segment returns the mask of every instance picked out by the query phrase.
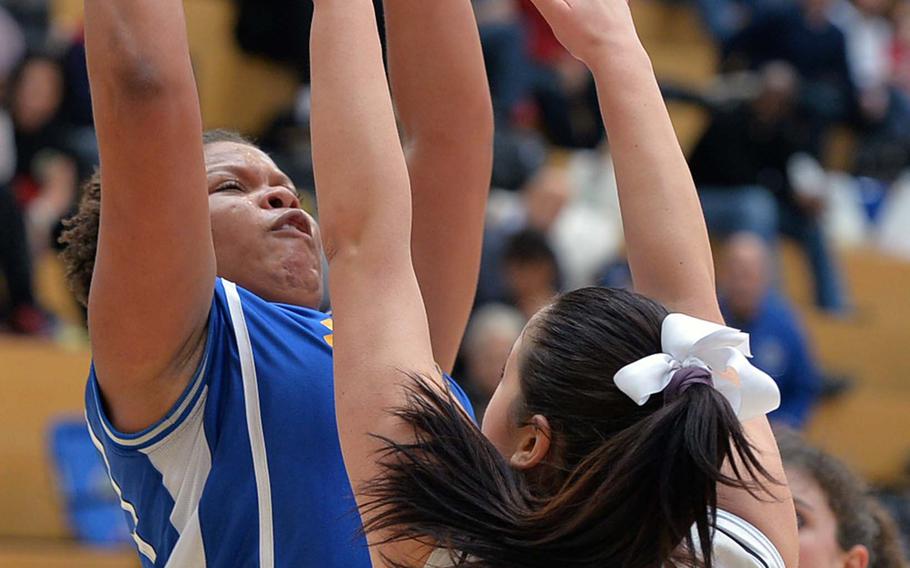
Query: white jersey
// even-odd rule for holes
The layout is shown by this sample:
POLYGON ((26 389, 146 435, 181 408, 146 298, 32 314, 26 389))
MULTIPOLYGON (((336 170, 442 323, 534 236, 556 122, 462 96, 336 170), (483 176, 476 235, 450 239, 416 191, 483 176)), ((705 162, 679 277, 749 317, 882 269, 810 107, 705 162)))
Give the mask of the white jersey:
MULTIPOLYGON (((762 532, 746 521, 726 511, 718 510, 713 543, 714 565, 718 568, 786 568, 781 556, 773 544, 762 532)), ((433 553, 424 568, 450 568, 456 565, 449 551, 440 549, 433 553)), ((693 529, 693 536, 697 544, 698 540, 693 529)))

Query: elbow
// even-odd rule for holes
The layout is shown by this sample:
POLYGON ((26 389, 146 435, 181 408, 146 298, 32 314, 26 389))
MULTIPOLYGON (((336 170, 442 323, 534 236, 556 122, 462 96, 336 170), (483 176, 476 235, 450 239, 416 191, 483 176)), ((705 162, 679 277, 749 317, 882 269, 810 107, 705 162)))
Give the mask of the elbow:
POLYGON ((324 252, 327 262, 331 265, 337 260, 356 256, 361 249, 365 239, 364 232, 365 219, 349 215, 345 216, 334 214, 322 214, 320 218, 320 232, 324 252))
POLYGON ((132 61, 122 63, 114 69, 113 80, 115 86, 120 94, 131 99, 150 99, 162 96, 167 89, 164 75, 155 63, 145 58, 139 57, 132 61))
POLYGON ((192 82, 192 74, 183 72, 182 63, 165 54, 140 44, 137 39, 124 30, 120 29, 113 33, 104 46, 110 53, 97 69, 97 75, 103 78, 103 83, 119 97, 129 100, 160 100, 162 96, 170 93, 181 85, 192 82))

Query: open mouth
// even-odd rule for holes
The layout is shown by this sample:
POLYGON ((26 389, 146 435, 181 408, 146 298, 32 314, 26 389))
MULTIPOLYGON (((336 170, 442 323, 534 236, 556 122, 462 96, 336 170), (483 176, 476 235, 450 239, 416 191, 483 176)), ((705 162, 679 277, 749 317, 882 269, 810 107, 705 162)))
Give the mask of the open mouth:
POLYGON ((295 209, 281 215, 272 226, 270 230, 273 231, 289 232, 295 234, 299 234, 312 237, 312 229, 310 221, 307 215, 301 210, 295 209))

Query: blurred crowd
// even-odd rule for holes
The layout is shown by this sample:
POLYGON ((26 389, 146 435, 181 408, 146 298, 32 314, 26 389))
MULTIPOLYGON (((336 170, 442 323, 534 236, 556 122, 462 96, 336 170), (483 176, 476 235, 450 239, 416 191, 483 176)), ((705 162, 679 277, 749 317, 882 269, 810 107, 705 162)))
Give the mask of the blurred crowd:
POLYGON ((83 41, 79 34, 66 33, 51 27, 47 2, 31 0, 1 0, 0 5, 0 271, 6 284, 5 294, 0 290, 0 318, 12 331, 25 334, 48 334, 53 328, 53 317, 37 304, 34 288, 34 270, 37 260, 54 247, 62 219, 74 208, 81 180, 90 175, 98 161, 97 147, 92 126, 92 115, 83 41))
MULTIPOLYGON (((688 156, 710 231, 718 245, 718 273, 722 307, 729 322, 751 333, 757 362, 780 382, 785 402, 774 418, 797 428, 805 424, 818 397, 844 386, 821 371, 795 311, 780 290, 779 244, 783 238, 798 245, 812 277, 816 307, 834 316, 849 318, 854 308, 837 260, 837 248, 846 245, 878 246, 896 255, 910 256, 910 92, 907 88, 910 4, 905 0, 696 0, 696 8, 720 58, 715 80, 707 87, 661 82, 668 100, 701 108, 707 124, 688 156)), ((483 364, 521 328, 517 324, 561 291, 589 284, 630 287, 632 277, 623 259, 621 228, 609 160, 609 143, 600 125, 593 81, 583 65, 566 53, 528 0, 475 0, 497 117, 496 156, 477 312, 465 346, 465 367, 481 402, 497 379, 495 366, 483 364)))
MULTIPOLYGON (((797 244, 811 273, 816 307, 837 317, 850 318, 854 306, 837 261, 837 247, 848 245, 874 246, 910 260, 910 0, 692 0, 720 57, 716 78, 707 88, 663 82, 666 99, 702 108, 708 123, 688 156, 712 237, 718 242, 718 281, 722 307, 729 324, 751 333, 756 364, 779 382, 784 404, 771 418, 796 429, 806 424, 819 397, 843 386, 820 369, 795 309, 781 291, 780 242, 785 239, 797 244)), ((474 0, 496 112, 495 160, 476 310, 467 332, 458 371, 481 414, 500 377, 505 358, 529 317, 560 291, 591 285, 631 287, 632 276, 624 260, 622 230, 607 137, 600 120, 593 80, 584 66, 567 54, 528 0, 474 0)), ((55 248, 62 221, 75 208, 81 184, 99 163, 81 32, 54 28, 44 0, 0 0, 0 283, 0 329, 28 335, 52 335, 55 318, 36 301, 34 269, 39 259, 55 248)), ((235 37, 245 51, 290 65, 301 77, 300 97, 258 133, 253 133, 301 188, 313 188, 309 135, 307 20, 313 15, 311 3, 285 0, 235 0, 240 14, 235 37)))

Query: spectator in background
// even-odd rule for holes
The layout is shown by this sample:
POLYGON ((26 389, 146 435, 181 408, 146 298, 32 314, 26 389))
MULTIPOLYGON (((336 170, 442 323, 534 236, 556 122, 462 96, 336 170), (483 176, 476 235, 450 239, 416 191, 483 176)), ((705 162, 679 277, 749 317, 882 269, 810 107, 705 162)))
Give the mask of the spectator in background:
POLYGON ((559 292, 560 277, 558 260, 545 235, 537 231, 528 229, 513 235, 506 244, 502 260, 502 268, 507 291, 512 304, 528 319, 549 303, 559 292))
POLYGON ((847 304, 840 274, 819 221, 824 205, 825 180, 800 183, 791 173, 799 155, 811 161, 803 152, 808 147, 808 135, 797 119, 797 95, 799 82, 791 66, 779 62, 765 65, 760 74, 757 94, 744 102, 736 101, 731 104, 708 106, 712 113, 711 122, 690 156, 690 165, 702 202, 708 226, 712 233, 725 237, 742 230, 758 234, 773 246, 779 233, 794 239, 806 254, 814 278, 816 302, 819 307, 834 313, 845 311, 847 304))
POLYGON ((15 333, 36 334, 48 330, 48 321, 42 310, 37 307, 33 286, 32 265, 22 211, 14 195, 11 183, 16 172, 17 158, 13 121, 8 111, 11 88, 7 80, 25 51, 25 37, 16 21, 0 4, 0 279, 4 282, 5 294, 0 293, 5 302, 0 307, 0 322, 4 322, 9 329, 15 333))
POLYGON ((513 345, 520 335, 527 321, 523 315, 514 308, 501 304, 488 304, 474 313, 468 326, 462 350, 463 369, 459 376, 472 402, 479 423, 489 401, 501 380, 504 366, 513 345))
POLYGON ((40 49, 46 46, 50 27, 50 15, 49 8, 51 3, 46 0, 0 0, 0 6, 6 9, 18 23, 24 33, 28 49, 40 49))
POLYGON ((889 0, 834 0, 831 12, 831 19, 843 33, 846 41, 847 59, 853 83, 860 92, 884 88, 888 85, 890 68, 889 51, 893 36, 891 25, 886 16, 890 4, 889 0))
POLYGON ((17 333, 34 334, 43 331, 46 327, 47 321, 41 310, 37 308, 34 292, 31 261, 22 212, 14 197, 10 184, 15 171, 16 159, 13 128, 12 123, 2 104, 0 104, 0 279, 5 282, 7 305, 0 307, 0 321, 5 321, 10 329, 17 333))
POLYGON ((894 522, 882 506, 871 497, 865 484, 842 463, 820 450, 812 447, 792 431, 781 429, 775 431, 790 488, 794 498, 798 520, 800 548, 799 567, 804 568, 903 568, 907 566, 894 522))
POLYGON ((21 58, 25 52, 25 37, 18 23, 6 9, 0 3, 0 93, 2 93, 2 86, 5 80, 21 58))
POLYGON ((559 259, 560 276, 559 288, 573 289, 591 285, 595 280, 598 272, 614 252, 618 222, 612 223, 602 204, 593 203, 590 195, 586 198, 579 189, 583 182, 590 194, 610 191, 593 180, 580 181, 564 164, 551 162, 540 169, 532 179, 518 192, 495 190, 491 193, 485 230, 484 252, 477 297, 478 304, 509 301, 509 297, 504 283, 501 268, 503 251, 509 238, 523 230, 531 229, 545 235, 549 245, 559 259))
POLYGON ((732 38, 724 48, 727 67, 743 66, 756 71, 771 62, 780 61, 788 63, 798 73, 803 113, 809 121, 811 150, 816 157, 821 155, 829 128, 834 124, 848 119, 852 115, 855 98, 854 89, 848 63, 846 42, 843 32, 830 20, 831 0, 800 0, 792 5, 787 5, 757 18, 748 26, 732 38))
POLYGON ((780 0, 696 0, 696 6, 703 22, 708 32, 719 45, 723 45, 744 28, 754 19, 762 17, 766 12, 780 8, 785 3, 780 0))
POLYGON ((750 334, 755 365, 773 377, 781 390, 781 407, 768 416, 771 420, 799 428, 805 424, 817 399, 821 381, 805 334, 792 307, 772 286, 773 273, 772 262, 764 241, 756 235, 741 233, 730 238, 725 247, 718 272, 718 286, 723 314, 728 324, 750 334))
POLYGON ((17 152, 16 176, 13 181, 13 192, 25 215, 33 257, 38 256, 50 246, 53 231, 75 202, 78 182, 77 162, 72 151, 71 131, 60 115, 65 92, 63 71, 57 59, 45 54, 32 54, 24 60, 10 82, 10 110, 15 132, 15 144, 17 152))
POLYGON ((894 40, 891 23, 886 17, 891 3, 887 0, 837 0, 831 17, 845 34, 849 66, 857 92, 857 114, 855 118, 856 148, 850 168, 855 201, 864 205, 866 214, 871 222, 877 222, 881 208, 886 202, 892 186, 910 163, 910 99, 891 83, 891 46, 894 40))
POLYGON ((893 11, 893 20, 894 32, 892 44, 890 49, 891 61, 891 81, 905 95, 910 97, 910 0, 899 0, 896 4, 893 11))
POLYGON ((522 105, 530 101, 529 66, 526 35, 516 0, 472 0, 479 28, 494 107, 494 111, 498 121, 509 123, 517 119, 522 105))
POLYGON ((539 113, 542 129, 554 145, 564 148, 594 148, 604 140, 604 134, 593 76, 583 64, 569 54, 556 38, 551 29, 530 0, 520 0, 530 56, 530 84, 539 113))

